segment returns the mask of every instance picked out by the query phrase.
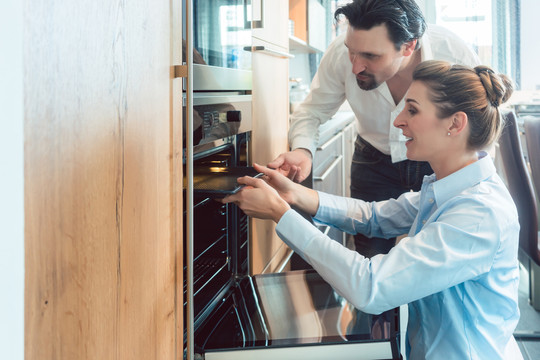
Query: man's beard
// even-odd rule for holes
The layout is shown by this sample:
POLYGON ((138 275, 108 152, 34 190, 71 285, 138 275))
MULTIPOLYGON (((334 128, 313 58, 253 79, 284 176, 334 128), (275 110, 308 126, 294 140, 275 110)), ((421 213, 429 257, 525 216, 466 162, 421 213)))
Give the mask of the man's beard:
POLYGON ((357 77, 356 80, 358 85, 362 90, 366 90, 367 91, 375 89, 380 86, 380 83, 377 83, 375 78, 374 75, 366 73, 360 73, 357 75, 361 75, 369 78, 366 80, 359 80, 357 77))

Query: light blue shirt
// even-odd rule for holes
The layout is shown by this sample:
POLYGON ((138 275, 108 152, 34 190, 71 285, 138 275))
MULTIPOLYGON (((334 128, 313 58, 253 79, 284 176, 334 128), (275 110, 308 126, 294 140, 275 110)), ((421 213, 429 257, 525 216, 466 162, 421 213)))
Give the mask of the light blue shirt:
POLYGON ((323 234, 294 210, 286 212, 276 227, 279 236, 294 250, 307 260, 328 283, 357 308, 365 312, 376 314, 409 303, 409 318, 407 332, 407 359, 523 359, 512 334, 519 320, 518 297, 519 270, 517 258, 519 237, 519 226, 516 208, 507 189, 497 174, 491 158, 483 153, 478 161, 440 180, 436 180, 435 175, 426 176, 420 192, 405 193, 397 199, 370 203, 359 200, 319 193, 319 207, 315 220, 338 228, 351 234, 362 233, 370 236, 390 238, 409 233, 386 255, 378 255, 368 259, 332 240, 323 234))

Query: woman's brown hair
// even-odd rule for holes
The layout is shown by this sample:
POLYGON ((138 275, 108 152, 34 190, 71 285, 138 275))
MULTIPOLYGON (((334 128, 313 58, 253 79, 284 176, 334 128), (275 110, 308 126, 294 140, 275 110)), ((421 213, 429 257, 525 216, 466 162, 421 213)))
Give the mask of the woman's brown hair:
POLYGON ((413 74, 413 80, 422 82, 428 87, 430 100, 436 105, 438 118, 446 118, 457 112, 461 111, 468 115, 470 132, 468 143, 469 148, 477 150, 485 148, 498 139, 503 127, 503 121, 498 107, 509 99, 513 91, 512 81, 505 74, 495 74, 493 70, 487 66, 482 65, 472 68, 443 61, 430 60, 419 64, 413 74))

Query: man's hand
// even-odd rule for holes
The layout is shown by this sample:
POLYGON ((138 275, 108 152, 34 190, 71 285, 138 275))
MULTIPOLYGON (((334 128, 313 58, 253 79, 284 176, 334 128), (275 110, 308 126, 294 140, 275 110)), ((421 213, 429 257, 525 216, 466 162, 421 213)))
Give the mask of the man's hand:
POLYGON ((268 167, 275 169, 292 180, 299 183, 305 180, 309 175, 311 171, 312 161, 312 155, 307 149, 299 148, 292 151, 281 154, 274 160, 268 164, 268 167))

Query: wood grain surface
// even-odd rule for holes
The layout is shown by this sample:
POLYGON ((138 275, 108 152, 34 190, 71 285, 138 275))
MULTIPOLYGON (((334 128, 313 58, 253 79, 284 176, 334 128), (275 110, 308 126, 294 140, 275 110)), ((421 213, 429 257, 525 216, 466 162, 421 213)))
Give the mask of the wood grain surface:
POLYGON ((131 2, 110 0, 80 1, 55 0, 26 1, 25 6, 25 307, 25 359, 173 359, 182 357, 182 311, 176 284, 181 283, 182 247, 177 235, 181 226, 181 194, 176 185, 181 177, 181 121, 179 85, 171 76, 171 67, 179 56, 171 29, 177 29, 179 18, 171 11, 180 7, 164 0, 131 2))

